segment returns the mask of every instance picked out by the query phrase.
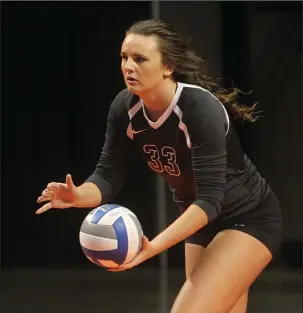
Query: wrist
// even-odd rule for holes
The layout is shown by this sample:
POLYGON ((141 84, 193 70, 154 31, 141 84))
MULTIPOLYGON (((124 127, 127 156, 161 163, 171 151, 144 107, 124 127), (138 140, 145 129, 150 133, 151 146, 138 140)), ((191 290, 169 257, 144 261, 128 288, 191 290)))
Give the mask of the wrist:
MULTIPOLYGON (((161 232, 160 234, 155 237, 155 238, 150 241, 150 248, 149 250, 151 255, 152 255, 151 257, 159 254, 166 250, 168 247, 165 246, 165 244, 162 239, 161 232)), ((164 241, 166 241, 165 239, 164 241)))
POLYGON ((96 207, 100 204, 102 200, 101 193, 99 189, 95 184, 90 182, 87 182, 75 188, 74 195, 75 193, 75 200, 73 204, 74 206, 79 208, 96 207))

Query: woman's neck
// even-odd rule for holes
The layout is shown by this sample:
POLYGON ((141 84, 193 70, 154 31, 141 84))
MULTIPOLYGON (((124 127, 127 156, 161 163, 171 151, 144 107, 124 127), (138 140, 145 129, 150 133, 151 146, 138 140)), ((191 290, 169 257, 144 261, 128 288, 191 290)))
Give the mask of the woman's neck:
POLYGON ((158 119, 166 110, 169 106, 175 94, 177 86, 177 83, 171 80, 167 80, 162 83, 149 92, 141 96, 142 101, 143 100, 146 111, 149 117, 154 121, 158 119))

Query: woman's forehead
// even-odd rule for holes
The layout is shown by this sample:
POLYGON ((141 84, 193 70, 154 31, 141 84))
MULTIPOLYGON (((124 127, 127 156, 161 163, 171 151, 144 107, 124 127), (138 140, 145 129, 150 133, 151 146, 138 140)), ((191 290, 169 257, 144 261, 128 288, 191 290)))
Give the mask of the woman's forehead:
POLYGON ((121 51, 123 53, 134 53, 151 54, 157 52, 158 52, 158 45, 155 37, 153 36, 146 36, 134 34, 128 34, 125 38, 122 44, 121 51))

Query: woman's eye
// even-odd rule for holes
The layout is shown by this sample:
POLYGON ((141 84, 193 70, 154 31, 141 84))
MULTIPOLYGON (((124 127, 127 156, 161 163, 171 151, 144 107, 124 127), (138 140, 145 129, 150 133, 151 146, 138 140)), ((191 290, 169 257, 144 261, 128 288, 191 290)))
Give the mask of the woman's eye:
POLYGON ((141 57, 137 57, 136 60, 138 63, 141 63, 145 61, 145 59, 141 57))

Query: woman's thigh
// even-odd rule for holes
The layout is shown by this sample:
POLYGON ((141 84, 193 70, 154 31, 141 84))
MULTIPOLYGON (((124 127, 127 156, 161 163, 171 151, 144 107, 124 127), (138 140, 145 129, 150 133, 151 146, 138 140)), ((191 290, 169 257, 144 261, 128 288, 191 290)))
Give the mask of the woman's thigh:
POLYGON ((175 302, 171 312, 174 313, 194 313, 198 312, 217 313, 228 313, 233 307, 238 300, 272 259, 272 254, 265 245, 255 238, 248 234, 237 230, 223 230, 215 236, 215 237, 199 257, 195 265, 180 292, 175 302))
POLYGON ((197 262, 202 256, 203 253, 205 249, 203 246, 186 242, 185 245, 185 266, 186 280, 190 275, 197 262))
MULTIPOLYGON (((188 243, 189 242, 185 243, 185 267, 186 279, 188 279, 195 266, 202 256, 205 249, 206 248, 198 244, 188 243)), ((248 291, 247 289, 229 313, 241 313, 246 312, 247 308, 248 298, 248 291)))

